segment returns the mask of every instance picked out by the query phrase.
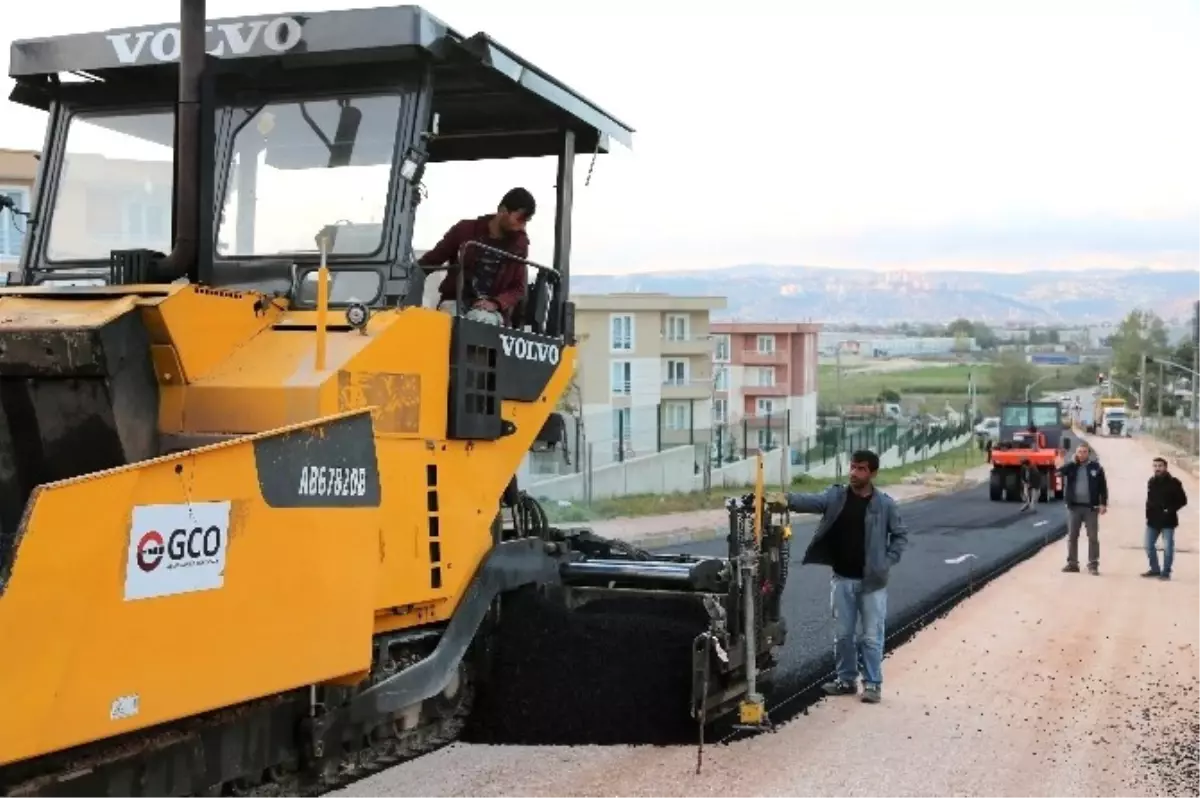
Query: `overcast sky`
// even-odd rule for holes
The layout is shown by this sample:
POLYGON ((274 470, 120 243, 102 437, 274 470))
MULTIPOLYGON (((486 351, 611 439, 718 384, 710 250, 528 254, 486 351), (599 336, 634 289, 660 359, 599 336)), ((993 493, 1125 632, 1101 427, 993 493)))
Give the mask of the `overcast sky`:
MULTIPOLYGON (((1088 267, 1200 267, 1200 2, 1181 0, 927 0, 803 0, 699 4, 614 0, 599 4, 525 0, 426 0, 425 7, 464 34, 485 31, 635 128, 634 149, 598 158, 590 187, 581 186, 591 157, 580 163, 572 261, 579 272, 628 272, 762 263, 910 269, 1088 267)), ((546 160, 431 167, 415 245, 427 249, 455 219, 488 212, 511 185, 527 185, 542 203, 530 230, 535 258, 548 260, 552 244, 554 163, 546 160)), ((4 34, 18 38, 176 21, 177 3, 167 0, 85 4, 72 0, 50 0, 39 4, 6 4, 4 34)), ((209 17, 382 5, 386 0, 208 0, 209 17)), ((7 103, 0 109, 0 147, 41 147, 42 115, 7 103)))

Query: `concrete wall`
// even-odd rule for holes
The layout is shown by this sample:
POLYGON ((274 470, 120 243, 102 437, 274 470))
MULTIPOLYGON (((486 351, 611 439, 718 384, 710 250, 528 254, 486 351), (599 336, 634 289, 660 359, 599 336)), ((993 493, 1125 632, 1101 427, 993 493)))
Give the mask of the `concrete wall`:
MULTIPOLYGON (((695 447, 683 446, 662 452, 594 466, 591 471, 591 499, 603 499, 626 495, 689 492, 697 489, 695 472, 696 454, 695 447)), ((588 485, 586 468, 582 473, 565 475, 530 483, 526 490, 539 499, 578 501, 586 500, 588 485)))

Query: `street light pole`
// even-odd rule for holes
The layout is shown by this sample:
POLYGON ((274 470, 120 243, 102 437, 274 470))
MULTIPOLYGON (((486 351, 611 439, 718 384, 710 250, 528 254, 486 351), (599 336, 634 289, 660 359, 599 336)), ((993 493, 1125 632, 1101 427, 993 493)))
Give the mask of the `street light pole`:
POLYGON ((1027 385, 1025 389, 1025 401, 1028 403, 1030 399, 1031 390, 1039 384, 1055 375, 1047 375, 1040 378, 1034 382, 1027 385))
MULTIPOLYGON (((1192 351, 1192 411, 1188 415, 1192 416, 1192 446, 1192 450, 1187 453, 1194 456, 1196 453, 1196 372, 1200 371, 1200 347, 1193 344, 1192 351)), ((1196 308, 1196 312, 1200 313, 1200 308, 1196 308)))
POLYGON ((1139 382, 1139 399, 1138 410, 1144 420, 1146 415, 1146 378, 1147 354, 1141 353, 1141 360, 1139 382))
POLYGON ((1163 400, 1165 377, 1165 364, 1161 361, 1159 361, 1159 373, 1158 391, 1157 414, 1160 420, 1163 418, 1163 400))

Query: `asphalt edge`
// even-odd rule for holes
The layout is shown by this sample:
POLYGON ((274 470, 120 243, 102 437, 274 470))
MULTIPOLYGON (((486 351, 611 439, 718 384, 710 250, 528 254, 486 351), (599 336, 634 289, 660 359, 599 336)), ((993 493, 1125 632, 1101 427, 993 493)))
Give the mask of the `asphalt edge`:
MULTIPOLYGON (((914 638, 925 628, 949 615, 955 607, 976 594, 996 579, 1066 537, 1067 526, 1064 520, 1043 536, 1017 548, 990 567, 980 571, 972 571, 966 576, 951 582, 899 616, 885 637, 884 654, 885 659, 914 638)), ((811 707, 828 698, 820 688, 820 684, 836 675, 832 667, 832 654, 823 658, 824 664, 807 670, 796 682, 811 682, 811 686, 793 694, 778 704, 767 707, 779 727, 806 715, 811 707), (779 707, 792 705, 786 713, 778 713, 779 707)), ((727 744, 752 735, 752 733, 733 732, 718 740, 716 744, 727 744)))

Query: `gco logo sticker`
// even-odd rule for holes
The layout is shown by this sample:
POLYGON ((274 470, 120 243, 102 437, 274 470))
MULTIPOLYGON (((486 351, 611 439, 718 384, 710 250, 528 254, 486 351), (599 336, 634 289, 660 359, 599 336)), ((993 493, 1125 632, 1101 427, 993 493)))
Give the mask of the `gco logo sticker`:
POLYGON ((137 556, 138 565, 141 570, 148 573, 154 571, 163 561, 165 552, 167 556, 168 568, 191 567, 204 564, 207 559, 214 558, 220 553, 223 535, 221 530, 218 526, 198 527, 175 529, 169 534, 165 548, 162 535, 156 530, 147 531, 138 543, 137 556))
POLYGON ((208 502, 173 505, 147 505, 134 507, 132 514, 125 584, 125 600, 152 598, 220 588, 223 584, 229 528, 230 502, 208 502))

